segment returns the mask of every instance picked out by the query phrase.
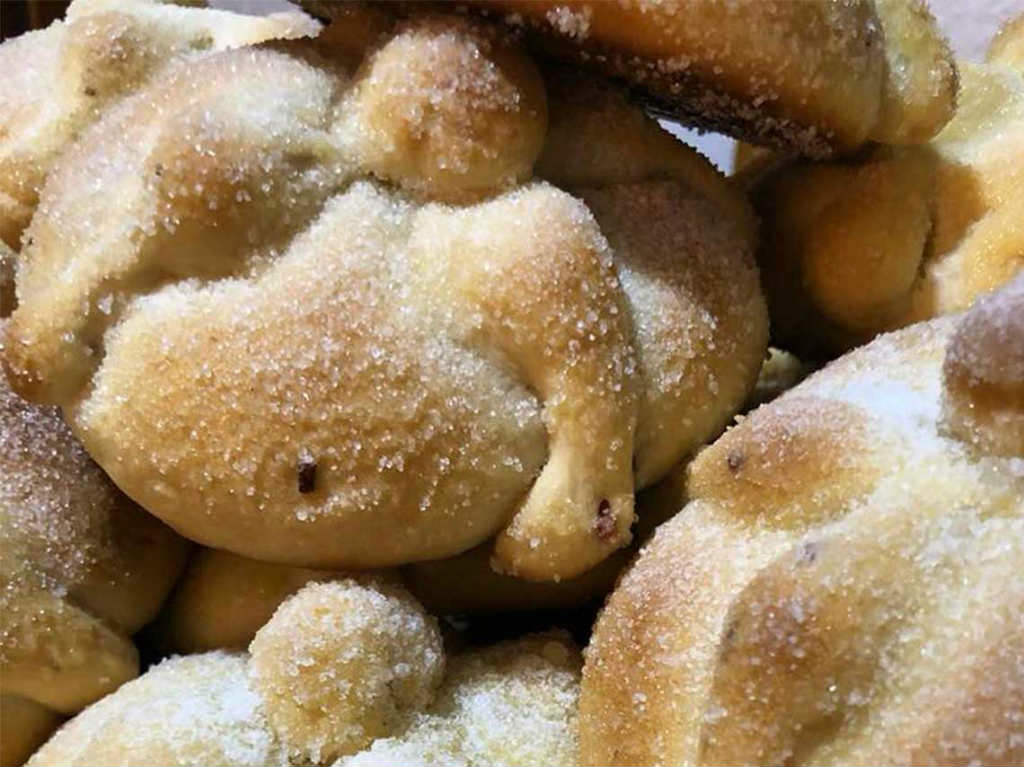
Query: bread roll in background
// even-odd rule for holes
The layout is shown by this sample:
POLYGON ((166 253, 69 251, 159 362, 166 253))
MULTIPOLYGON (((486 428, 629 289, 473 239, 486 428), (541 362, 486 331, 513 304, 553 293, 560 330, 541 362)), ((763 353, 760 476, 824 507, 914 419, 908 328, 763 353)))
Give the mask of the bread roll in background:
POLYGON ((4 619, 0 635, 0 697, 3 713, 0 729, 4 764, 19 764, 61 720, 112 691, 138 673, 138 655, 130 636, 153 618, 185 563, 187 543, 120 493, 85 453, 55 410, 26 403, 13 393, 0 375, 0 611, 4 619))
POLYGON ((344 578, 346 574, 338 571, 309 569, 252 560, 224 551, 200 548, 194 553, 147 637, 158 651, 165 653, 194 653, 220 649, 243 650, 249 645, 256 633, 270 618, 281 603, 308 583, 344 578))
MULTIPOLYGON (((961 0, 926 0, 929 9, 936 19, 940 31, 946 36, 957 59, 978 62, 983 60, 990 43, 999 30, 1012 19, 1024 12, 1024 0, 976 0, 966 3, 961 0)), ((723 172, 731 173, 735 167, 736 141, 730 137, 719 133, 707 133, 688 128, 678 123, 665 121, 665 127, 706 156, 723 172)))
POLYGON ((1013 45, 1024 39, 1024 27, 1019 23, 1006 27, 984 63, 962 62, 959 104, 953 120, 928 144, 912 147, 876 147, 855 158, 835 163, 788 162, 774 157, 751 158, 738 179, 748 186, 764 223, 759 259, 773 323, 773 340, 806 355, 826 357, 869 340, 879 332, 951 312, 962 311, 1024 269, 1024 70, 1013 57, 1013 45))
POLYGON ((962 315, 935 319, 881 337, 831 364, 773 402, 754 411, 698 456, 690 470, 687 507, 658 530, 606 603, 588 649, 581 696, 581 747, 583 764, 698 764, 1017 763, 1024 759, 1019 733, 1024 700, 1021 558, 1024 554, 1024 404, 1020 384, 1024 370, 1024 274, 962 315))

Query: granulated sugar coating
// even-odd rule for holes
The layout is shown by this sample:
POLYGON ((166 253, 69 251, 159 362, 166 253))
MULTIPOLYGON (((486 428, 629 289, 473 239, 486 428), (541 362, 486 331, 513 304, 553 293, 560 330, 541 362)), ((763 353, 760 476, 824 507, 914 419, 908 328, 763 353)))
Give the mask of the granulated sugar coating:
POLYGON ((406 591, 368 579, 309 585, 284 604, 252 643, 252 655, 217 652, 168 659, 69 721, 30 761, 29 765, 238 765, 242 767, 296 764, 336 764, 396 764, 514 765, 575 763, 578 745, 576 713, 581 661, 578 648, 562 633, 539 634, 452 656, 442 682, 444 656, 436 625, 406 591))
MULTIPOLYGON (((1024 67, 1002 58, 997 45, 984 63, 960 62, 961 85, 956 115, 929 143, 910 147, 874 147, 853 160, 827 164, 796 161, 762 172, 754 164, 745 169, 755 203, 764 220, 764 236, 759 255, 772 321, 773 340, 797 352, 826 357, 870 340, 878 333, 967 308, 979 297, 1001 286, 1024 267, 1024 67)), ((1017 37, 1024 46, 1024 25, 1008 26, 1001 39, 1009 44, 1017 37)))
POLYGON ((92 706, 60 729, 27 763, 33 767, 84 765, 142 765, 157 764, 202 767, 210 765, 236 765, 240 767, 287 766, 287 752, 269 728, 259 696, 250 688, 245 675, 246 655, 220 652, 172 657, 92 706))
POLYGON ((926 141, 950 118, 955 104, 956 72, 950 53, 923 1, 915 0, 729 0, 477 0, 471 2, 518 28, 527 26, 546 53, 624 80, 655 108, 686 123, 817 157, 855 148, 866 141, 902 144, 926 141))
POLYGON ((596 136, 593 168, 579 151, 561 160, 545 154, 544 125, 563 143, 584 103, 567 105, 558 87, 550 93, 529 58, 509 41, 463 17, 428 14, 394 20, 381 10, 352 6, 315 42, 294 41, 178 61, 105 115, 54 168, 32 225, 4 356, 16 387, 30 397, 61 404, 88 451, 130 496, 192 539, 254 558, 309 567, 375 567, 450 556, 497 536, 493 567, 534 580, 555 580, 580 574, 629 542, 634 492, 721 428, 753 386, 767 341, 765 312, 751 255, 752 219, 744 201, 706 164, 610 88, 594 88, 593 111, 624 115, 620 159, 596 136), (540 173, 569 191, 529 178, 540 155, 540 173))
POLYGON ((945 422, 950 431, 963 440, 976 445, 981 452, 1015 456, 1024 455, 1024 271, 1016 279, 996 294, 980 299, 954 333, 943 369, 945 385, 943 404, 945 422))
POLYGON ((283 603, 250 644, 249 676, 252 684, 262 698, 268 720, 294 760, 301 763, 324 763, 366 748, 372 741, 401 729, 415 714, 430 705, 444 673, 443 647, 438 625, 404 589, 375 584, 363 586, 354 581, 310 585, 283 603))
POLYGON ((9 40, 0 45, 0 127, 0 239, 13 248, 20 248, 22 232, 29 223, 47 174, 64 150, 114 102, 140 87, 171 60, 282 38, 314 35, 320 25, 298 11, 255 16, 141 0, 75 0, 68 9, 66 21, 55 21, 50 27, 9 40))
POLYGON ((585 764, 719 764, 1018 763, 1024 760, 1024 576, 1024 443, 1019 426, 1024 415, 1020 384, 1024 276, 963 316, 938 319, 885 336, 835 362, 746 418, 697 456, 690 469, 689 504, 658 531, 608 600, 586 653, 580 708, 581 753, 585 764), (955 416, 950 429, 942 416, 943 401, 955 416))
POLYGON ((185 542, 122 495, 88 457, 54 409, 32 405, 18 398, 0 375, 0 615, 0 664, 3 670, 2 698, 5 706, 20 698, 19 718, 4 719, 0 726, 5 755, 19 753, 22 760, 55 723, 55 713, 72 714, 137 674, 137 655, 130 638, 157 610, 184 564, 185 542))
POLYGON ((546 112, 543 83, 533 65, 491 29, 456 19, 430 18, 406 22, 366 63, 370 75, 360 80, 343 109, 349 115, 344 123, 366 164, 374 173, 438 200, 461 202, 485 195, 496 188, 509 187, 530 177, 534 160, 544 139, 546 112))
POLYGON ((433 707, 414 718, 404 733, 376 741, 368 750, 336 762, 335 767, 363 767, 402 764, 440 764, 464 767, 577 764, 577 729, 576 708, 579 689, 579 652, 565 636, 554 633, 534 636, 455 656, 433 707))

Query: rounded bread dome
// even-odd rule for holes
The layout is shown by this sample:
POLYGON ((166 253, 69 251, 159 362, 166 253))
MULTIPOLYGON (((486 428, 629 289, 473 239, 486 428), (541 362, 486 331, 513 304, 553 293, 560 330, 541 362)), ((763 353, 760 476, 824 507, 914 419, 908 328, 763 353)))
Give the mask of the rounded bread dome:
POLYGON ((595 627, 584 670, 580 710, 582 759, 586 764, 735 763, 847 764, 856 763, 1015 763, 1024 758, 1019 737, 1024 685, 1022 672, 1024 587, 1019 571, 1024 545, 1024 442, 1020 441, 1019 354, 1024 297, 1021 278, 961 316, 936 319, 888 334, 840 359, 746 417, 697 457, 690 469, 687 507, 659 529, 613 592, 595 627))
MULTIPOLYGON (((722 426, 742 403, 756 378, 766 343, 765 311, 751 254, 753 230, 747 206, 700 156, 677 143, 614 89, 591 86, 596 112, 623 117, 621 155, 555 151, 574 144, 566 122, 587 111, 555 77, 544 83, 529 57, 494 31, 462 18, 426 13, 399 20, 358 7, 312 42, 294 41, 179 61, 111 110, 61 159, 45 187, 18 284, 21 303, 8 328, 4 362, 22 394, 60 405, 90 453, 131 497, 191 539, 256 559, 308 567, 370 568, 452 556, 494 538, 494 567, 532 580, 570 579, 629 542, 635 487, 652 483, 722 426), (414 90, 393 122, 380 119, 388 100, 407 92, 393 48, 436 62, 434 87, 414 90), (474 148, 436 172, 422 166, 423 146, 446 147, 466 127, 474 148), (113 198, 121 215, 106 216, 113 198)), ((592 118, 576 141, 599 134, 592 118)))

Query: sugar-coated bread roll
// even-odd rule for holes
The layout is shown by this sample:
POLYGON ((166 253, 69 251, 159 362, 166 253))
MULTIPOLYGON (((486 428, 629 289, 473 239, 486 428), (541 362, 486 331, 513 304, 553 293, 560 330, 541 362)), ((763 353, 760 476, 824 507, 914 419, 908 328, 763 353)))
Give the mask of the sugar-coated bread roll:
POLYGON ((1024 274, 995 294, 981 298, 954 332, 944 363, 944 422, 949 431, 984 452, 1007 456, 1024 456, 1024 274))
POLYGON ((138 656, 130 636, 154 616, 184 564, 187 544, 155 518, 147 514, 119 492, 85 453, 54 409, 35 406, 18 398, 0 375, 0 674, 0 699, 3 713, 0 728, 5 763, 19 763, 59 720, 108 693, 138 673, 138 656))
POLYGON ((27 763, 32 767, 126 767, 142 765, 165 765, 169 767, 208 767, 212 765, 231 765, 235 767, 278 767, 289 764, 286 750, 270 728, 259 696, 252 688, 246 675, 246 654, 218 651, 168 659, 94 704, 63 726, 27 763))
POLYGON ((909 148, 877 147, 842 163, 782 162, 750 158, 742 175, 764 220, 764 236, 759 257, 773 324, 773 339, 796 351, 825 357, 866 341, 878 333, 946 313, 963 311, 978 297, 1002 285, 1024 267, 1024 68, 1012 55, 1014 40, 1024 40, 1024 23, 1007 26, 985 62, 961 64, 962 85, 956 115, 930 143, 909 148))
POLYGON ((578 648, 562 633, 540 634, 454 655, 446 670, 437 626, 408 594, 387 583, 366 579, 310 584, 286 601, 253 641, 250 654, 217 652, 168 659, 76 716, 31 758, 30 765, 200 765, 373 764, 547 765, 577 763, 577 708, 581 659, 578 648))
POLYGON ((444 672, 443 644, 437 623, 407 591, 380 582, 364 584, 351 580, 309 585, 284 602, 250 644, 249 679, 262 698, 268 720, 294 760, 304 763, 323 763, 362 750, 377 738, 388 736, 432 702, 444 672))
MULTIPOLYGON (((797 2, 690 0, 477 0, 471 2, 518 28, 526 26, 549 54, 624 80, 658 110, 687 123, 814 156, 853 149, 867 141, 902 144, 926 141, 951 117, 956 95, 956 70, 947 44, 922 0, 801 0, 797 2)), ((314 12, 330 15, 333 3, 305 2, 314 12)))
POLYGON ((319 27, 314 20, 297 11, 254 16, 204 8, 187 7, 159 0, 76 0, 69 7, 66 20, 54 22, 50 27, 7 40, 0 47, 0 131, 0 239, 17 251, 21 246, 21 236, 34 211, 43 182, 58 157, 111 103, 141 86, 171 59, 283 38, 314 35, 319 27))
MULTIPOLYGON (((426 12, 399 20, 356 5, 315 42, 296 41, 181 60, 106 113, 58 163, 45 187, 18 278, 19 304, 9 324, 4 361, 19 392, 61 406, 91 454, 130 496, 191 539, 256 559, 316 568, 373 568, 452 556, 494 538, 494 568, 535 581, 576 577, 630 542, 635 488, 655 481, 724 426, 752 388, 766 345, 766 314, 752 257, 752 217, 741 197, 702 160, 608 87, 592 86, 593 111, 623 117, 621 158, 608 149, 552 155, 541 136, 571 147, 571 121, 587 106, 554 78, 549 90, 526 54, 482 22, 426 12), (410 91, 402 61, 430 61, 410 91)), ((591 120, 576 141, 599 134, 591 120)))
POLYGON ((838 360, 740 422, 691 463, 688 506, 658 531, 613 593, 597 623, 586 658, 580 702, 581 751, 584 764, 1019 764, 1024 758, 1020 716, 1024 708, 1024 581, 1020 571, 1024 548, 1024 398, 1020 389, 1024 367, 1024 275, 963 315, 940 318, 888 334, 838 360))

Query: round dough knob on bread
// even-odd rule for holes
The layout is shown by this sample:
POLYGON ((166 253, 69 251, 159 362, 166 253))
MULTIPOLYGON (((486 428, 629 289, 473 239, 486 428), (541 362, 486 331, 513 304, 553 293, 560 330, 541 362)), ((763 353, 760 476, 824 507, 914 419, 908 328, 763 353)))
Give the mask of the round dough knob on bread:
POLYGON ((377 738, 389 735, 432 702, 444 672, 443 645, 437 624, 405 590, 377 583, 364 586, 351 580, 309 585, 285 601, 257 633, 250 646, 249 672, 251 683, 261 697, 268 721, 294 759, 304 762, 325 763, 363 749, 377 738))

